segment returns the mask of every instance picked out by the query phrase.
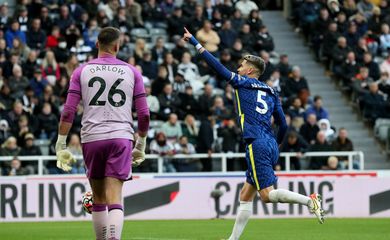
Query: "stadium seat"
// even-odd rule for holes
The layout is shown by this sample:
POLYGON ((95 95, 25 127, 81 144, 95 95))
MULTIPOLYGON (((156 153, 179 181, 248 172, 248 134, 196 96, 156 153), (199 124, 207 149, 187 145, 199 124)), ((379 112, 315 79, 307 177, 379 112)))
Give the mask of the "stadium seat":
POLYGON ((167 36, 167 33, 165 29, 159 28, 153 28, 149 29, 149 34, 152 36, 158 35, 159 36, 167 36))
POLYGON ((134 40, 134 36, 136 38, 149 38, 150 36, 147 30, 142 28, 135 28, 131 30, 131 35, 133 38, 134 40))
POLYGON ((390 128, 390 119, 380 118, 379 118, 375 121, 374 132, 375 136, 381 141, 384 142, 387 140, 388 136, 388 132, 390 128))

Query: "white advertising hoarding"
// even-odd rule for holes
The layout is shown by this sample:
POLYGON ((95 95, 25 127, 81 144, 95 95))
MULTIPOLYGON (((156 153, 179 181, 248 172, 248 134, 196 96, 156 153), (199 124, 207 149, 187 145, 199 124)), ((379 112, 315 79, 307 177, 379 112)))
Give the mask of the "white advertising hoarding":
MULTIPOLYGON (((238 199, 239 192, 246 178, 234 176, 193 176, 184 177, 144 178, 136 179, 125 184, 123 201, 126 219, 209 219, 218 216, 224 218, 234 218, 239 204, 238 199), (211 197, 211 193, 215 188, 225 192, 220 198, 219 204, 215 205, 215 200, 211 197)), ((83 220, 91 219, 90 215, 84 213, 81 207, 81 197, 83 192, 90 190, 87 178, 70 176, 68 177, 52 177, 0 178, 0 221, 40 221, 83 220)), ((278 187, 287 189, 307 195, 313 192, 319 192, 323 197, 323 207, 328 217, 390 217, 390 178, 385 177, 379 178, 372 174, 368 174, 361 176, 339 176, 335 175, 327 176, 308 174, 310 175, 279 175, 278 187)), ((309 217, 310 215, 306 207, 290 204, 264 204, 256 198, 253 213, 255 218, 284 218, 309 217)))

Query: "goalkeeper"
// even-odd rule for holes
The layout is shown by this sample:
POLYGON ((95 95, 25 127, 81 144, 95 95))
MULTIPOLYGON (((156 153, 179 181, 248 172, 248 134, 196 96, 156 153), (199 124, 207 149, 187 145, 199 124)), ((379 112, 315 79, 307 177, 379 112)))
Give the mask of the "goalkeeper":
POLYGON ((93 199, 92 216, 96 239, 120 239, 123 225, 122 189, 123 183, 131 177, 131 162, 137 166, 145 159, 145 148, 147 132, 149 127, 149 109, 147 105, 145 91, 141 74, 132 66, 116 58, 120 44, 120 32, 117 28, 106 27, 99 33, 97 43, 98 57, 79 67, 72 74, 67 98, 59 125, 59 136, 56 144, 57 166, 65 171, 70 171, 74 158, 66 148, 66 139, 72 124, 77 107, 82 98, 84 111, 82 120, 81 139, 85 165, 87 169, 86 173, 93 191, 93 199), (138 118, 138 137, 133 150, 134 132, 132 125, 132 109, 134 105, 138 118))

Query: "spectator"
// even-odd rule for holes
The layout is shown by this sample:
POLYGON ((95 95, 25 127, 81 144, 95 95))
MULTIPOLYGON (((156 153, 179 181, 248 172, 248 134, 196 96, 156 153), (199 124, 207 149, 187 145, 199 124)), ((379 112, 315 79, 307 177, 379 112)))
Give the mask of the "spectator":
POLYGON ((317 124, 318 124, 320 131, 322 131, 325 135, 327 141, 330 142, 335 138, 335 132, 331 127, 330 121, 327 119, 320 119, 317 124))
POLYGON ((160 119, 163 120, 167 120, 169 115, 172 113, 177 113, 179 112, 179 108, 181 104, 181 101, 176 93, 173 93, 172 85, 168 83, 164 86, 163 91, 158 97, 160 105, 160 119))
POLYGON ((368 53, 364 53, 363 58, 363 64, 369 71, 369 77, 376 81, 377 80, 380 78, 380 69, 378 63, 377 63, 373 61, 371 53, 367 52, 368 53))
POLYGON ((79 65, 79 62, 76 55, 74 54, 70 54, 69 58, 68 58, 66 63, 63 66, 62 75, 64 75, 68 78, 70 78, 75 70, 79 65))
POLYGON ((223 23, 222 15, 220 11, 216 8, 214 7, 213 9, 211 23, 213 27, 213 29, 217 32, 221 30, 223 23))
POLYGON ((237 62, 244 56, 244 51, 242 42, 239 37, 236 41, 235 41, 230 53, 231 53, 232 61, 237 62))
POLYGON ((335 151, 352 151, 354 150, 352 141, 348 138, 348 133, 346 129, 347 128, 340 128, 338 132, 338 136, 332 143, 332 145, 335 151))
POLYGON ((260 57, 264 60, 265 66, 264 72, 263 73, 259 78, 260 81, 264 81, 265 83, 269 78, 270 80, 271 75, 275 69, 275 66, 271 63, 270 58, 270 54, 264 50, 260 52, 260 57))
POLYGON ((322 170, 341 170, 342 168, 340 166, 338 158, 334 156, 330 156, 327 160, 327 165, 323 166, 322 165, 322 170))
MULTIPOLYGON (((233 153, 237 152, 239 141, 240 143, 240 136, 241 132, 240 128, 236 126, 236 123, 234 119, 227 119, 222 126, 218 128, 218 137, 222 137, 222 151, 225 153, 233 153)), ((246 166, 242 166, 245 165, 241 163, 235 158, 228 158, 227 161, 227 170, 230 171, 241 170, 246 166), (236 163, 240 164, 238 165, 240 166, 236 166, 236 163)))
POLYGON ((384 23, 383 23, 381 27, 380 43, 380 47, 383 55, 385 56, 385 55, 389 53, 387 52, 390 48, 390 29, 388 24, 384 23))
POLYGON ((58 26, 54 26, 52 30, 51 31, 51 36, 50 34, 47 38, 46 45, 47 48, 52 48, 57 47, 59 43, 59 39, 61 36, 60 32, 60 28, 58 26))
POLYGON ((148 84, 145 85, 145 90, 147 97, 147 101, 150 112, 150 116, 152 120, 156 120, 158 116, 158 114, 160 110, 160 105, 157 97, 152 95, 151 94, 151 86, 148 84))
POLYGON ((332 58, 332 51, 334 47, 337 43, 338 39, 341 35, 338 28, 338 23, 334 22, 331 22, 328 27, 327 31, 324 35, 322 46, 322 56, 323 58, 324 56, 327 69, 328 70, 330 65, 330 61, 332 58))
POLYGON ((311 144, 311 145, 315 143, 316 138, 317 134, 320 130, 317 124, 317 118, 315 114, 313 113, 312 113, 307 116, 307 119, 306 123, 303 124, 300 129, 300 135, 304 138, 307 143, 311 144))
POLYGON ((320 51, 320 47, 323 42, 325 33, 326 33, 328 29, 331 22, 331 19, 329 15, 329 11, 325 8, 321 8, 319 12, 319 17, 313 24, 313 26, 311 32, 311 41, 313 45, 313 49, 315 53, 316 59, 319 60, 320 51))
POLYGON ((191 86, 190 82, 184 79, 184 74, 182 72, 178 71, 175 76, 175 79, 173 85, 173 91, 179 95, 182 94, 184 94, 187 87, 191 87, 191 86))
POLYGON ((22 69, 20 65, 14 65, 13 70, 13 74, 9 79, 9 86, 11 91, 11 95, 14 99, 18 99, 22 97, 24 93, 24 89, 29 85, 29 83, 28 79, 24 76, 23 75, 22 69))
POLYGON ((359 72, 360 66, 357 62, 355 57, 355 53, 352 51, 350 51, 347 55, 347 57, 345 61, 342 66, 341 74, 343 86, 348 87, 350 86, 355 79, 356 76, 359 72))
POLYGON ((200 111, 202 115, 202 117, 205 117, 211 114, 210 110, 214 101, 213 92, 213 88, 211 84, 205 84, 204 86, 204 90, 202 95, 200 95, 198 101, 199 101, 200 111))
POLYGON ((387 72, 389 76, 390 74, 390 53, 386 58, 381 64, 380 67, 380 71, 383 72, 387 72))
MULTIPOLYGON (((200 170, 199 161, 198 159, 189 158, 187 159, 183 158, 185 159, 177 159, 175 166, 178 172, 195 172, 200 170)), ((175 146, 175 152, 178 154, 185 154, 189 155, 197 153, 196 152, 194 145, 188 142, 188 138, 185 136, 181 136, 178 143, 175 143, 174 148, 175 146)))
POLYGON ((60 15, 56 22, 56 25, 59 26, 60 30, 63 32, 65 32, 66 28, 67 30, 69 26, 75 23, 74 19, 72 17, 69 13, 69 9, 68 6, 64 5, 63 4, 60 8, 60 15))
POLYGON ((211 114, 215 117, 216 123, 216 124, 220 126, 224 120, 230 119, 232 117, 232 113, 231 110, 225 107, 224 104, 223 98, 219 96, 216 96, 214 99, 212 107, 210 109, 211 114))
POLYGON ((183 17, 183 12, 181 8, 179 7, 175 7, 173 13, 173 15, 169 18, 168 19, 168 29, 167 29, 170 36, 174 36, 177 35, 181 36, 184 32, 184 30, 183 28, 189 23, 188 19, 184 16, 183 17))
POLYGON ((309 95, 309 88, 308 84, 306 80, 302 75, 301 77, 301 70, 298 66, 294 66, 292 69, 291 77, 286 81, 286 87, 285 96, 289 98, 290 97, 294 97, 296 96, 300 98, 304 106, 306 104, 308 95, 309 95))
POLYGON ((364 36, 362 35, 366 34, 368 28, 367 21, 367 20, 363 14, 359 13, 357 13, 357 14, 351 17, 350 20, 352 22, 356 24, 357 30, 357 34, 360 36, 364 36))
POLYGON ((30 51, 26 60, 26 61, 23 62, 22 67, 24 75, 29 79, 32 79, 34 75, 34 73, 37 68, 39 69, 39 66, 37 62, 37 51, 33 50, 31 51, 30 51))
POLYGON ((93 49, 85 43, 84 39, 80 36, 78 36, 75 45, 70 48, 70 52, 73 54, 76 54, 78 61, 82 63, 86 61, 89 55, 92 51, 93 49))
POLYGON ((36 146, 34 143, 35 138, 33 134, 32 133, 28 133, 24 135, 24 144, 22 147, 19 155, 22 156, 41 156, 42 154, 40 147, 36 146))
POLYGON ((322 97, 317 95, 317 96, 314 97, 313 105, 307 109, 306 113, 306 117, 307 116, 311 114, 315 114, 317 119, 317 120, 324 119, 328 119, 329 117, 328 111, 324 108, 323 109, 323 104, 322 97))
POLYGON ((354 50, 354 51, 356 54, 356 60, 360 63, 362 63, 364 57, 363 57, 365 53, 370 53, 370 49, 368 48, 367 39, 364 37, 360 37, 358 41, 357 45, 354 50))
POLYGON ((54 86, 56 81, 59 80, 60 76, 60 68, 55 58, 53 51, 47 51, 41 65, 42 75, 45 79, 46 78, 51 85, 54 86))
MULTIPOLYGON (((20 152, 20 148, 17 144, 17 140, 15 137, 11 136, 6 139, 6 140, 2 145, 0 149, 0 156, 18 156, 20 152)), ((3 164, 7 165, 6 163, 3 164)))
POLYGON ((160 132, 156 134, 155 139, 151 141, 150 146, 150 152, 153 154, 158 154, 163 157, 164 157, 163 168, 163 172, 176 172, 176 170, 173 164, 171 159, 165 157, 169 157, 174 155, 175 153, 174 146, 170 143, 168 142, 164 133, 160 132))
POLYGON ((275 48, 273 39, 271 35, 269 33, 267 27, 263 25, 264 26, 260 26, 257 31, 257 34, 254 35, 255 39, 254 40, 255 43, 254 48, 255 51, 261 51, 263 50, 268 52, 272 52, 274 49, 275 48))
POLYGON ((50 139, 54 137, 57 133, 58 121, 57 117, 52 112, 52 107, 50 103, 45 102, 43 105, 42 111, 37 117, 39 124, 39 128, 41 131, 39 137, 41 139, 50 139))
POLYGON ((5 175, 12 176, 16 176, 27 175, 29 174, 28 170, 23 167, 22 166, 21 162, 18 158, 14 157, 10 164, 10 167, 7 174, 5 175))
POLYGON ((10 25, 10 28, 5 32, 5 36, 6 44, 8 48, 12 48, 13 39, 15 38, 19 38, 23 44, 26 44, 26 37, 24 32, 20 30, 20 26, 18 21, 17 20, 13 20, 10 25))
POLYGON ((142 8, 140 4, 133 0, 126 0, 127 16, 128 17, 132 19, 132 21, 136 27, 142 27, 143 25, 143 21, 141 13, 142 13, 142 8))
POLYGON ((134 52, 134 56, 137 63, 138 62, 142 60, 144 55, 144 52, 148 51, 145 40, 142 38, 137 38, 135 42, 134 52))
POLYGON ((11 92, 9 87, 7 84, 3 84, 2 88, 1 86, 0 99, 0 109, 2 110, 6 110, 6 111, 10 109, 14 101, 14 100, 11 96, 11 92))
MULTIPOLYGON (((167 69, 165 66, 161 65, 158 68, 158 75, 157 79, 154 80, 151 85, 151 94, 154 96, 159 96, 162 92, 166 84, 170 84, 170 82, 168 79, 168 74, 167 69)), ((173 81, 172 82, 173 84, 173 81)))
MULTIPOLYGON (((294 170, 300 170, 301 168, 300 158, 302 157, 308 146, 307 142, 294 131, 290 131, 286 136, 280 147, 280 151, 283 152, 294 152, 296 153, 296 157, 291 157, 290 160, 290 168, 294 170)), ((285 168, 285 159, 280 158, 279 161, 279 166, 276 167, 277 170, 284 170, 285 168)))
MULTIPOLYGON (((97 41, 98 35, 100 32, 101 28, 99 27, 96 19, 91 19, 89 22, 88 26, 82 33, 83 38, 85 45, 93 49, 97 47, 95 46, 97 41)), ((113 22, 115 23, 112 24, 118 28, 121 27, 119 22, 117 23, 113 22), (114 25, 117 24, 118 24, 118 26, 114 25)), ((127 32, 122 26, 121 31, 121 32, 125 33, 127 32)), ((124 17, 123 14, 122 17, 124 17)))
POLYGON ((261 18, 260 14, 258 10, 251 10, 250 13, 246 22, 250 27, 250 31, 255 33, 255 32, 259 30, 260 27, 263 26, 263 22, 261 18))
POLYGON ((356 1, 354 0, 345 0, 343 4, 343 8, 347 18, 348 18, 357 13, 358 12, 358 8, 356 4, 356 1))
POLYGON ((364 118, 365 118, 372 123, 374 123, 377 118, 382 117, 388 117, 388 112, 386 111, 386 107, 387 105, 383 97, 379 92, 379 88, 377 83, 370 83, 369 86, 369 92, 366 93, 362 95, 360 99, 361 107, 363 114, 364 118))
POLYGON ((347 56, 348 52, 352 51, 351 50, 351 48, 347 46, 347 41, 345 37, 339 37, 337 41, 337 45, 335 46, 334 47, 332 51, 333 54, 332 55, 333 71, 336 76, 336 77, 340 77, 342 74, 341 70, 342 68, 341 67, 347 56))
POLYGON ((45 88, 49 83, 46 79, 42 77, 42 71, 40 68, 36 68, 34 72, 34 76, 30 81, 30 85, 33 91, 34 91, 34 95, 37 97, 41 97, 43 92, 45 88))
POLYGON ((12 43, 12 47, 10 50, 11 53, 13 54, 17 54, 23 62, 24 61, 27 59, 27 58, 30 51, 30 48, 24 44, 23 44, 19 38, 14 38, 12 43))
POLYGON ((283 100, 284 93, 282 91, 282 86, 283 88, 285 84, 280 77, 280 73, 278 69, 275 69, 271 75, 270 79, 267 82, 267 84, 271 87, 278 93, 279 97, 283 100))
POLYGON ((379 91, 380 91, 385 94, 389 97, 390 95, 390 81, 389 74, 386 72, 382 72, 381 75, 380 79, 377 81, 376 82, 378 85, 379 91))
MULTIPOLYGON (((302 104, 301 100, 297 97, 295 99, 294 97, 292 104, 289 109, 288 112, 292 119, 299 119, 299 123, 300 122, 302 123, 299 125, 302 125, 304 121, 305 115, 305 110, 302 106, 302 104)), ((300 126, 298 127, 300 128, 300 126)))
POLYGON ((158 4, 157 5, 156 0, 148 0, 142 4, 142 15, 145 27, 150 29, 151 28, 166 28, 165 19, 166 19, 162 10, 158 4))
POLYGON ((208 117, 202 121, 200 126, 199 131, 197 142, 197 152, 200 153, 206 153, 208 154, 208 158, 203 158, 201 159, 202 167, 202 171, 212 171, 213 168, 212 159, 211 157, 213 152, 212 145, 214 142, 214 134, 215 118, 210 115, 208 115, 208 117))
POLYGON ((367 19, 371 18, 374 7, 374 5, 369 1, 371 0, 361 0, 357 5, 357 9, 359 12, 359 13, 363 14, 366 19, 367 19))
POLYGON ((164 45, 164 39, 163 37, 159 37, 157 38, 156 39, 155 46, 151 49, 152 57, 153 61, 157 62, 157 64, 161 64, 164 62, 164 58, 168 52, 164 45))
POLYGON ((286 54, 282 54, 281 56, 280 54, 279 63, 274 67, 279 70, 280 76, 285 79, 287 79, 289 74, 290 74, 292 70, 292 66, 290 65, 288 55, 286 54))
POLYGON ((220 44, 220 39, 217 33, 213 30, 212 29, 212 25, 209 21, 205 21, 202 28, 198 31, 196 33, 196 37, 199 41, 204 47, 207 50, 211 53, 215 55, 218 55, 218 44, 220 44))
MULTIPOLYGON (((68 150, 74 155, 72 156, 81 156, 82 154, 82 147, 80 142, 80 138, 78 134, 77 134, 74 133, 70 135, 68 146, 68 150)), ((85 173, 84 161, 80 159, 77 159, 76 163, 73 164, 72 167, 71 173, 74 174, 80 174, 85 173)))
POLYGON ((184 0, 182 6, 183 13, 186 17, 190 18, 194 17, 194 9, 196 9, 198 7, 197 2, 196 0, 184 0))
MULTIPOLYGON (((130 32, 134 25, 131 17, 127 17, 126 7, 120 7, 117 9, 117 13, 116 16, 114 16, 112 23, 113 26, 119 29, 120 29, 121 32, 126 34, 130 34, 130 32)), ((97 23, 96 24, 97 26, 97 23)))
POLYGON ((11 20, 10 16, 9 18, 9 13, 8 4, 9 3, 5 2, 0 5, 0 30, 4 31, 6 29, 8 24, 11 20))
MULTIPOLYGON (((333 151, 333 149, 331 145, 326 141, 326 137, 325 132, 321 131, 320 130, 317 134, 316 142, 315 144, 310 146, 308 149, 309 152, 328 152, 333 151)), ((309 169, 313 170, 317 170, 322 169, 322 167, 327 165, 327 157, 310 157, 309 169)))
POLYGON ((175 39, 174 37, 175 46, 176 47, 172 49, 172 54, 174 58, 176 61, 180 61, 182 59, 183 55, 185 52, 189 52, 189 49, 184 45, 186 44, 184 40, 180 37, 176 37, 175 39))
POLYGON ((41 28, 41 20, 38 18, 36 18, 32 20, 31 28, 30 31, 27 32, 27 45, 31 48, 35 50, 41 51, 46 45, 46 34, 41 28))
POLYGON ((139 63, 143 71, 143 75, 144 75, 153 81, 154 80, 157 78, 158 68, 157 62, 152 59, 152 55, 150 51, 145 51, 143 54, 143 59, 139 63))
POLYGON ((253 1, 249 0, 240 0, 236 3, 235 8, 237 9, 241 12, 244 18, 247 18, 252 10, 258 10, 258 7, 253 1))
POLYGON ((212 17, 214 9, 213 4, 211 0, 204 0, 203 7, 204 10, 203 11, 205 19, 206 20, 210 21, 211 20, 213 16, 212 17))
POLYGON ((369 77, 369 72, 368 68, 364 67, 359 68, 359 72, 353 80, 352 85, 354 92, 354 96, 352 97, 356 98, 360 95, 364 93, 368 88, 368 84, 374 81, 373 79, 369 77))
POLYGON ((55 55, 55 59, 59 62, 57 63, 64 63, 67 61, 68 61, 70 54, 68 49, 67 48, 67 43, 65 39, 63 38, 59 38, 58 41, 59 41, 56 47, 53 48, 53 51, 55 55))
POLYGON ((49 15, 49 10, 47 6, 42 6, 39 17, 41 21, 42 28, 45 32, 47 35, 50 31, 51 33, 52 28, 54 28, 53 23, 53 21, 49 15))
POLYGON ((179 122, 178 123, 178 118, 177 114, 173 113, 172 112, 169 116, 168 121, 163 124, 162 123, 161 130, 165 135, 167 139, 168 142, 172 144, 176 143, 179 139, 179 137, 183 135, 181 126, 179 122))
POLYGON ((359 34, 357 31, 357 27, 356 23, 352 22, 350 22, 347 33, 345 33, 345 36, 348 46, 353 46, 351 47, 357 46, 360 35, 359 34))
POLYGON ((250 26, 247 24, 243 24, 242 27, 238 37, 241 41, 242 42, 243 50, 248 52, 252 52, 253 50, 254 44, 254 42, 255 44, 253 35, 250 31, 250 26))
POLYGON ((237 38, 237 32, 233 29, 232 28, 231 21, 229 20, 225 20, 220 31, 218 33, 219 37, 221 41, 220 43, 220 47, 221 49, 230 48, 234 43, 237 38))
POLYGON ((237 30, 242 29, 242 27, 245 22, 245 20, 243 18, 240 10, 236 9, 235 11, 234 9, 233 16, 231 18, 231 24, 233 29, 237 30))
POLYGON ((177 65, 173 56, 172 53, 168 52, 167 52, 164 57, 164 60, 162 64, 160 65, 165 67, 168 73, 168 78, 171 83, 173 83, 174 79, 175 74, 176 76, 177 70, 177 65))
POLYGON ((197 146, 197 141, 199 130, 199 129, 196 123, 195 118, 193 115, 189 114, 187 114, 182 125, 181 124, 183 136, 186 136, 188 140, 188 142, 195 146, 197 146))
POLYGON ((188 52, 184 52, 180 63, 177 68, 177 71, 183 74, 185 80, 189 81, 194 88, 193 84, 198 80, 199 76, 199 71, 198 66, 191 61, 191 54, 188 52))
POLYGON ((310 34, 311 27, 317 19, 318 19, 320 6, 316 1, 312 0, 305 0, 305 1, 301 6, 301 8, 299 14, 300 23, 299 24, 306 39, 308 39, 308 38, 310 34))

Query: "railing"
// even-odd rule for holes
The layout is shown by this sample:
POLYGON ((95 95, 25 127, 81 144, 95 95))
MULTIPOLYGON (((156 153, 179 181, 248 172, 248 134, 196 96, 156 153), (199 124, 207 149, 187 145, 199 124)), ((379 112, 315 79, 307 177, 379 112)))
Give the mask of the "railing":
MULTIPOLYGON (((359 151, 346 151, 344 152, 307 152, 303 155, 303 159, 306 157, 320 157, 329 156, 348 157, 348 170, 354 170, 353 166, 354 161, 357 157, 357 161, 359 161, 359 166, 360 170, 364 170, 364 156, 363 152, 359 151)), ((146 159, 157 159, 157 173, 162 174, 163 170, 164 158, 175 159, 194 159, 209 158, 209 154, 190 154, 192 155, 179 154, 169 157, 165 156, 163 157, 159 155, 153 154, 146 155, 146 159)), ((51 161, 56 160, 56 156, 20 156, 17 158, 21 161, 38 161, 38 175, 43 175, 44 163, 46 161, 51 161)), ((245 153, 215 153, 211 154, 211 158, 217 158, 221 159, 221 172, 227 172, 227 159, 234 158, 245 158, 245 153)), ((280 153, 280 157, 285 157, 285 171, 291 171, 290 167, 291 157, 297 157, 297 153, 280 153)), ((10 161, 14 158, 10 156, 11 157, 0 157, 0 161, 10 161)), ((75 156, 77 160, 81 160, 84 158, 81 156, 75 156)))

